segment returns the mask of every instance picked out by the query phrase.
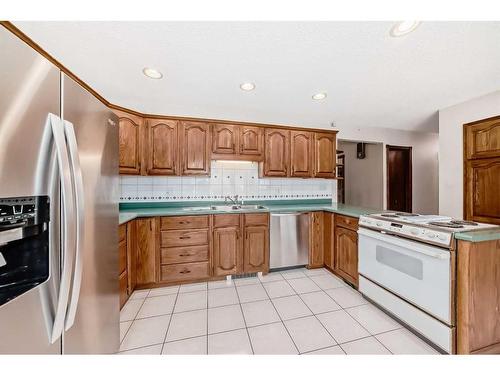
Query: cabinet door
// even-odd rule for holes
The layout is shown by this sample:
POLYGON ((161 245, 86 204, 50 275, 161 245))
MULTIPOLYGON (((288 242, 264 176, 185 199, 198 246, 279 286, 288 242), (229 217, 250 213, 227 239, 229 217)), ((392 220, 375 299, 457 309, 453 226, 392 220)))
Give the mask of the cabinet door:
POLYGON ((309 267, 313 268, 318 267, 322 267, 324 263, 323 238, 323 212, 312 212, 310 215, 311 224, 310 227, 310 239, 309 262, 309 267))
POLYGON ((181 122, 181 129, 180 143, 181 151, 181 175, 210 175, 210 147, 211 141, 210 126, 208 123, 198 122, 181 122))
POLYGON ((313 151, 313 133, 300 131, 290 131, 290 158, 291 170, 290 177, 312 177, 313 173, 312 163, 313 151))
POLYGON ((124 306, 127 301, 129 296, 128 292, 127 283, 127 271, 124 271, 119 277, 119 297, 120 309, 124 306))
POLYGON ((269 177, 287 177, 289 172, 290 157, 289 156, 289 145, 290 131, 278 129, 265 129, 265 155, 263 165, 263 175, 269 177))
POLYGON ((147 136, 148 146, 144 151, 145 157, 147 161, 147 174, 152 175, 176 175, 178 169, 177 165, 178 145, 178 127, 176 121, 168 120, 161 120, 149 119, 147 122, 147 136))
POLYGON ((487 223, 496 224, 500 224, 500 195, 499 191, 500 181, 500 158, 488 158, 484 159, 466 161, 465 201, 465 219, 487 223))
POLYGON ((117 112, 119 119, 119 174, 134 174, 138 175, 141 174, 142 131, 143 119, 137 116, 131 115, 121 112, 117 112))
POLYGON ((263 128, 256 127, 250 126, 240 126, 239 149, 239 154, 242 155, 249 156, 251 160, 262 160, 264 152, 263 132, 263 128))
POLYGON ((154 218, 149 218, 145 219, 135 219, 136 223, 136 255, 137 253, 136 262, 136 276, 137 284, 139 285, 155 283, 157 279, 156 274, 157 265, 156 256, 156 237, 155 232, 156 224, 154 218))
POLYGON ((466 147, 466 159, 473 159, 495 157, 500 157, 500 117, 495 117, 497 118, 487 119, 473 124, 469 124, 464 127, 464 131, 466 147))
POLYGON ((215 159, 221 158, 224 159, 230 158, 230 156, 235 156, 238 152, 238 126, 234 125, 228 125, 216 124, 212 126, 212 158, 215 159))
POLYGON ((335 228, 335 269, 338 274, 347 281, 357 286, 358 284, 358 257, 357 232, 337 226, 335 228))
POLYGON ((325 178, 335 178, 336 162, 336 133, 314 133, 314 177, 325 178))
POLYGON ((213 246, 214 268, 214 276, 220 276, 236 274, 241 272, 242 258, 240 231, 240 227, 227 227, 225 228, 215 228, 213 231, 213 246))
POLYGON ((266 226, 247 226, 245 229, 244 243, 243 264, 244 273, 259 272, 268 272, 269 268, 269 228, 266 226))
POLYGON ((330 212, 323 212, 323 238, 324 258, 324 262, 325 266, 334 271, 334 245, 335 239, 334 235, 335 231, 335 221, 334 214, 330 212))
POLYGON ((127 263, 128 285, 128 290, 129 296, 135 289, 137 281, 136 276, 136 270, 137 268, 136 263, 137 259, 136 246, 136 221, 132 220, 126 224, 127 226, 127 263))

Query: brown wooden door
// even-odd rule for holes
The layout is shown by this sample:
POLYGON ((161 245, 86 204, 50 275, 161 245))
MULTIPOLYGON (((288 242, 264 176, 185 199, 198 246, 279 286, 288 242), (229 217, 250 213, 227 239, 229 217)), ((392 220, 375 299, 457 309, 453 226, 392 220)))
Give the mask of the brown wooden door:
POLYGON ((217 228, 213 229, 213 240, 214 276, 220 276, 236 274, 240 273, 242 268, 242 254, 240 232, 240 227, 226 227, 222 228, 217 228))
POLYGON ((252 160, 262 160, 264 155, 263 128, 256 127, 250 126, 240 126, 239 145, 239 154, 241 155, 250 156, 252 160))
POLYGON ((180 142, 181 164, 181 175, 210 175, 210 151, 211 139, 210 126, 208 123, 200 122, 182 122, 180 126, 180 142))
POLYGON ((342 227, 336 226, 335 229, 335 270, 341 277, 355 285, 358 285, 358 257, 357 234, 356 232, 342 227))
POLYGON ((290 131, 290 164, 291 166, 290 177, 312 177, 313 173, 312 161, 313 157, 313 133, 300 131, 290 131))
POLYGON ((386 146, 387 156, 387 209, 390 210, 404 212, 412 212, 412 160, 411 156, 412 148, 410 147, 390 146, 386 146))
POLYGON ((262 272, 267 273, 269 269, 269 228, 266 226, 245 226, 243 262, 243 270, 245 273, 262 272))
POLYGON ((127 271, 124 271, 123 273, 119 275, 119 297, 120 309, 124 306, 128 299, 129 295, 128 296, 127 279, 127 271))
POLYGON ((487 158, 483 159, 473 160, 466 162, 465 211, 466 212, 465 219, 481 222, 495 224, 500 224, 500 158, 487 158))
POLYGON ((265 153, 263 165, 263 175, 269 177, 287 177, 289 172, 289 166, 290 162, 289 151, 290 131, 279 129, 265 129, 265 153))
POLYGON ((143 118, 121 112, 116 112, 119 118, 119 174, 141 174, 142 142, 142 136, 143 118))
POLYGON ((157 281, 156 240, 156 223, 154 218, 145 218, 143 219, 135 219, 136 225, 136 274, 137 284, 140 285, 154 283, 157 281))
POLYGON ((312 268, 318 267, 322 267, 324 263, 323 234, 323 212, 312 212, 310 215, 311 224, 310 227, 310 239, 309 262, 309 267, 312 268))
POLYGON ((176 175, 178 170, 178 128, 177 121, 167 120, 147 119, 147 134, 148 146, 144 151, 145 157, 147 161, 147 174, 152 175, 176 175))
POLYGON ((234 125, 216 124, 212 126, 212 159, 227 159, 236 156, 238 153, 239 130, 239 126, 234 125))
POLYGON ((336 174, 336 133, 314 133, 314 177, 323 178, 335 178, 336 174))
POLYGON ((465 151, 466 159, 480 159, 485 158, 500 157, 500 116, 493 118, 484 120, 470 124, 466 124, 464 127, 464 133, 465 151))

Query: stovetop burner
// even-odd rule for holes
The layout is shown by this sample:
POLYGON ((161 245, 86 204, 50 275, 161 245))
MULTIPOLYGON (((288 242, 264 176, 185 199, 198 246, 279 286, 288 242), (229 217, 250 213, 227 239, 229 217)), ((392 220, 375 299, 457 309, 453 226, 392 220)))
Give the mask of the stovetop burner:
POLYGON ((448 228, 452 228, 456 229, 463 228, 464 226, 460 224, 456 223, 454 223, 450 221, 451 222, 429 222, 428 224, 430 225, 442 227, 448 228))
POLYGON ((451 223, 464 226, 478 226, 479 224, 475 222, 464 220, 451 220, 450 223, 451 223))

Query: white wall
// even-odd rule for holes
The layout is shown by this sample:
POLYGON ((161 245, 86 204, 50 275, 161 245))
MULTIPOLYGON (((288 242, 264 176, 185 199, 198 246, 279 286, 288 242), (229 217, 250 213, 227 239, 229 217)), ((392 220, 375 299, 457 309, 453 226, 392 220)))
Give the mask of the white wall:
MULTIPOLYGON (((367 128, 349 129, 339 129, 338 138, 344 140, 372 142, 378 142, 383 144, 383 181, 386 181, 386 158, 385 145, 412 146, 412 186, 413 212, 433 214, 438 212, 438 153, 439 145, 438 134, 434 133, 430 133, 416 132, 382 128, 366 127, 367 128)), ((383 197, 384 209, 386 206, 387 185, 383 182, 383 197)))
POLYGON ((365 143, 366 158, 362 159, 357 159, 357 142, 344 141, 340 140, 337 145, 338 149, 344 151, 345 157, 345 202, 346 204, 382 210, 384 206, 383 193, 384 178, 383 177, 383 152, 384 146, 380 143, 365 143))
POLYGON ((450 107, 439 110, 439 213, 458 218, 463 218, 463 124, 491 117, 500 115, 500 90, 450 107))

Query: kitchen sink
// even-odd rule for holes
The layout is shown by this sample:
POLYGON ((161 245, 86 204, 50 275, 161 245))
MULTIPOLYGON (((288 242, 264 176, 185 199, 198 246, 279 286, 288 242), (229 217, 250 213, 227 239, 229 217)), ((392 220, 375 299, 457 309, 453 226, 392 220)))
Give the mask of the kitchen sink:
POLYGON ((210 206, 200 206, 196 207, 188 207, 182 209, 185 211, 208 211, 212 210, 212 207, 210 206))
POLYGON ((228 211, 249 210, 258 210, 265 209, 266 207, 259 205, 220 205, 218 206, 211 206, 212 211, 213 210, 228 211))

